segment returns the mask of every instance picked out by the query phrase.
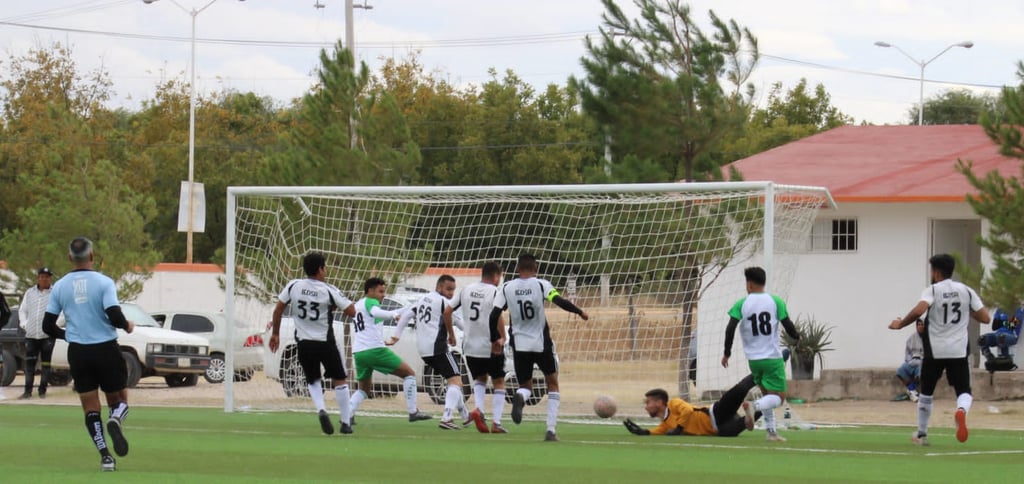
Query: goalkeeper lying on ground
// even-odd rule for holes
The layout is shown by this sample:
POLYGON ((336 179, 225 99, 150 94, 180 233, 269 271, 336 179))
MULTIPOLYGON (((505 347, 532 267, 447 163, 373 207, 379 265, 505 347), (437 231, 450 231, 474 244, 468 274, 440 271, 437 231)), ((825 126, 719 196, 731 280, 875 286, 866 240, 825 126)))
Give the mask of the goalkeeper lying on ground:
POLYGON ((748 375, 724 394, 721 398, 709 407, 695 407, 681 398, 670 398, 664 389, 652 389, 645 394, 645 409, 650 416, 662 420, 658 426, 650 430, 642 428, 628 418, 623 423, 630 432, 637 435, 685 435, 735 437, 745 430, 752 430, 755 421, 761 417, 761 412, 754 413, 750 404, 744 401, 748 392, 755 386, 752 375, 748 375), (741 406, 744 411, 744 417, 737 414, 741 406))

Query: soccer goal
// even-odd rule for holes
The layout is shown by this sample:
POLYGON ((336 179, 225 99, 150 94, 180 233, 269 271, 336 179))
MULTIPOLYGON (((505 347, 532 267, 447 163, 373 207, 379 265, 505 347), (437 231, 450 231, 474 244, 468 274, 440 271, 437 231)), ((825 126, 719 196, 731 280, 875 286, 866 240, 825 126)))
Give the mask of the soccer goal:
MULTIPOLYGON (((312 249, 328 255, 328 279, 354 300, 362 296, 362 281, 371 276, 383 277, 392 287, 409 286, 432 290, 438 274, 462 275, 460 283, 473 279, 483 262, 495 260, 506 269, 506 280, 512 278, 516 257, 525 251, 539 257, 541 275, 592 316, 587 322, 552 305, 546 312, 560 365, 562 414, 590 414, 594 398, 606 394, 618 400, 620 414, 640 414, 642 393, 658 386, 696 401, 712 399, 747 374, 746 363, 738 345, 728 370, 720 366, 728 308, 746 292, 741 269, 751 265, 766 267, 770 291, 786 297, 800 254, 807 249, 811 227, 818 211, 835 207, 827 189, 760 182, 718 182, 608 185, 412 187, 232 187, 228 189, 225 312, 269 321, 274 297, 289 279, 302 277, 301 257, 312 249)), ((300 387, 287 384, 290 354, 272 355, 264 348, 265 370, 248 381, 225 383, 225 410, 273 408, 309 409, 300 387)), ((420 383, 420 406, 427 410, 440 410, 429 402, 429 384, 420 383)), ((405 410, 400 400, 378 399, 383 410, 405 410)), ((407 361, 422 376, 422 361, 407 361)), ((542 414, 544 404, 526 408, 542 414)), ((375 381, 388 382, 382 375, 375 375, 375 381)), ((542 396, 542 384, 534 392, 542 396)))

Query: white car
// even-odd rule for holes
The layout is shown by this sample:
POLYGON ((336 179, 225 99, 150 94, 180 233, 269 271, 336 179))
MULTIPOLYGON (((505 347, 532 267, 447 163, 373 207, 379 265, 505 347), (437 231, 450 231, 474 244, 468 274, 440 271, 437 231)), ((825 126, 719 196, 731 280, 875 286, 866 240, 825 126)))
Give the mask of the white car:
MULTIPOLYGON (((264 369, 267 376, 281 382, 284 391, 287 396, 308 395, 304 374, 298 362, 293 323, 286 310, 281 322, 278 351, 275 353, 264 347, 264 369)), ((425 365, 417 350, 415 325, 411 321, 403 331, 398 343, 389 347, 418 373, 418 390, 424 392, 437 404, 444 404, 446 388, 445 380, 430 367, 425 365)), ((350 373, 354 371, 351 353, 351 325, 337 319, 334 323, 334 332, 337 337, 339 349, 346 357, 346 367, 350 373)), ((396 394, 402 390, 402 380, 396 376, 375 372, 373 378, 375 391, 388 395, 396 394)), ((472 378, 461 354, 462 331, 455 327, 457 346, 450 348, 459 361, 462 375, 464 395, 470 395, 472 378)), ((518 385, 514 375, 510 348, 506 345, 506 382, 507 398, 510 402, 518 385)), ((547 392, 542 373, 535 368, 534 377, 533 397, 527 403, 532 405, 538 402, 547 392)), ((390 295, 381 302, 381 308, 387 310, 397 310, 408 304, 390 295)), ((396 320, 384 320, 384 338, 391 336, 397 324, 396 320)), ((269 323, 262 339, 269 343, 272 329, 269 323)))
MULTIPOLYGON (((140 378, 155 376, 162 376, 169 387, 194 386, 198 381, 198 376, 206 371, 210 361, 208 340, 202 337, 162 328, 153 318, 140 307, 134 304, 122 303, 120 306, 125 317, 134 323, 134 329, 131 334, 117 328, 118 340, 127 368, 127 386, 131 388, 136 386, 140 378)), ((64 340, 58 339, 55 344, 50 367, 59 370, 69 369, 67 354, 68 343, 64 340)))
MULTIPOLYGON (((161 310, 150 313, 164 328, 197 335, 208 339, 210 346, 210 363, 204 374, 204 378, 210 383, 222 383, 226 377, 227 370, 225 357, 228 346, 227 337, 227 324, 224 314, 198 311, 180 310, 161 310)), ((234 323, 233 363, 234 367, 234 381, 249 381, 254 373, 263 368, 263 341, 262 334, 254 329, 253 326, 236 319, 234 323)))

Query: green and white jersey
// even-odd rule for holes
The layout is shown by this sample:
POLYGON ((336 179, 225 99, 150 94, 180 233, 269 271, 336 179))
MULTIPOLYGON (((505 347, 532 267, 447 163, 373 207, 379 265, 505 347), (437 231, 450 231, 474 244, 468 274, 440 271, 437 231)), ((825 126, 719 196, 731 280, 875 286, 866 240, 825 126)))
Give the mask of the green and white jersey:
POLYGON ((780 346, 780 320, 788 318, 788 311, 785 302, 777 296, 764 292, 749 294, 735 303, 728 313, 730 317, 738 320, 744 351, 748 360, 757 360, 782 357, 780 346))
POLYGON ((380 308, 380 303, 377 299, 365 297, 355 303, 355 314, 353 326, 352 351, 354 353, 375 348, 384 347, 382 324, 384 320, 396 318, 397 312, 388 311, 380 308))
POLYGON ((468 285, 453 297, 452 306, 454 310, 461 310, 464 322, 463 351, 464 355, 479 358, 486 358, 491 356, 491 341, 489 317, 494 306, 494 300, 498 289, 494 285, 483 282, 478 282, 468 285))
POLYGON ((497 294, 494 301, 494 307, 501 308, 507 308, 509 312, 510 326, 515 351, 540 352, 553 348, 553 343, 550 337, 545 311, 545 301, 551 301, 559 294, 549 281, 534 277, 513 279, 505 283, 497 294))
POLYGON ((983 304, 980 298, 972 288, 951 279, 945 279, 926 288, 920 298, 929 305, 925 320, 928 338, 924 338, 925 356, 937 359, 962 358, 967 357, 968 341, 968 324, 971 318, 970 313, 981 309, 983 304))

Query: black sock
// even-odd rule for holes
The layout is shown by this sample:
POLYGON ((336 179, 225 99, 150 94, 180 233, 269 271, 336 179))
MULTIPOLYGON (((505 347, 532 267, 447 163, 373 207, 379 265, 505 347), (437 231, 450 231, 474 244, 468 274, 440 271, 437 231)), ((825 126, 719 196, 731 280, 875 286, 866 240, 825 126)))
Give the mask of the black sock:
POLYGON ((103 427, 99 412, 93 412, 95 411, 86 413, 85 418, 85 424, 91 439, 102 456, 108 456, 110 455, 103 432, 103 427))

